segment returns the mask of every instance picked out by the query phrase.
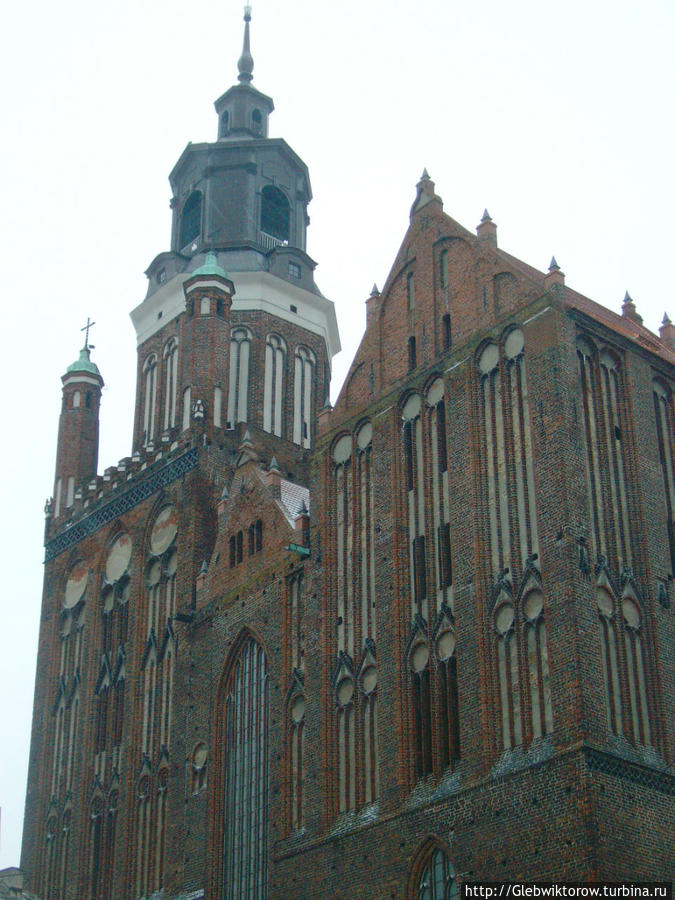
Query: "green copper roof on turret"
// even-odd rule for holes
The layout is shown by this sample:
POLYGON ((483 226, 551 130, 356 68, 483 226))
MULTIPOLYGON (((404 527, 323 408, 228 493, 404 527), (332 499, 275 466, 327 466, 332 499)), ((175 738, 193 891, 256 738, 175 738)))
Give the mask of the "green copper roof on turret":
POLYGON ((192 272, 190 277, 200 276, 204 275, 211 276, 219 276, 223 278, 229 279, 229 274, 217 263, 217 254, 210 250, 206 255, 206 260, 204 264, 192 272))
POLYGON ((100 372, 95 363, 91 362, 90 357, 90 347, 85 345, 80 352, 79 359, 68 366, 66 373, 79 372, 87 372, 101 378, 100 372))

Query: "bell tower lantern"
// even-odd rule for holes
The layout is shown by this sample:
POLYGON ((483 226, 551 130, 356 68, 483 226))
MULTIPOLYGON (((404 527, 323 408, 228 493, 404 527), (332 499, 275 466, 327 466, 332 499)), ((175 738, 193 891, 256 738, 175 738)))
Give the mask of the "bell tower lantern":
POLYGON ((251 7, 247 5, 244 14, 245 28, 242 54, 238 62, 239 73, 238 78, 239 84, 228 89, 214 104, 218 117, 218 140, 235 139, 244 135, 256 138, 268 136, 268 119, 274 108, 272 99, 251 86, 254 64, 250 49, 250 41, 249 24, 251 20, 251 7))

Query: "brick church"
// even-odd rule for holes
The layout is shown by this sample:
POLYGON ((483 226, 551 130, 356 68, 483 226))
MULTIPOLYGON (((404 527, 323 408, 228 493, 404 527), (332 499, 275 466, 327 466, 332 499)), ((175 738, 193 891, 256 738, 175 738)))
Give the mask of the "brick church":
POLYGON ((675 718, 674 624, 675 518, 674 420, 675 328, 666 317, 657 337, 646 329, 628 294, 619 316, 569 288, 554 259, 545 274, 499 249, 496 226, 486 212, 474 233, 450 218, 426 171, 416 187, 407 232, 385 285, 367 298, 367 327, 336 404, 328 403, 332 358, 340 348, 335 310, 316 285, 305 243, 311 190, 307 166, 284 140, 267 136, 273 100, 253 87, 248 9, 237 83, 216 100, 217 140, 187 145, 171 173, 171 246, 149 264, 147 296, 131 314, 137 335, 137 385, 132 454, 97 475, 101 374, 86 344, 64 375, 53 500, 47 505, 45 572, 22 862, 29 892, 42 900, 349 900, 449 900, 468 880, 672 879, 675 718))

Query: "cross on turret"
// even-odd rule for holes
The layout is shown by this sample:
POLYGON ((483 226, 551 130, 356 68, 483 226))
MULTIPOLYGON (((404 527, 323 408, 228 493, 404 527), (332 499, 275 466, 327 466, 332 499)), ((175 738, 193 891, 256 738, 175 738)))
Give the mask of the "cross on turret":
POLYGON ((86 325, 82 329, 81 327, 81 331, 86 331, 84 349, 94 348, 94 345, 90 345, 88 340, 89 336, 89 331, 91 327, 93 327, 96 323, 90 320, 88 316, 86 325))

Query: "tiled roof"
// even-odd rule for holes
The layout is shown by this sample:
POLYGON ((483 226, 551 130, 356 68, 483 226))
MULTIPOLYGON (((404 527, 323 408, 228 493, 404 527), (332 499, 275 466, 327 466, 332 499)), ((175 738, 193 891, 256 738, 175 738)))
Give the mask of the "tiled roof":
POLYGON ((304 501, 305 508, 309 511, 310 507, 310 493, 308 488, 284 479, 281 479, 281 500, 286 508, 291 519, 295 519, 299 514, 304 501))

